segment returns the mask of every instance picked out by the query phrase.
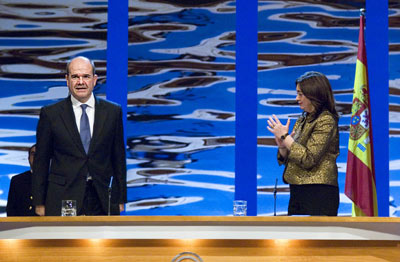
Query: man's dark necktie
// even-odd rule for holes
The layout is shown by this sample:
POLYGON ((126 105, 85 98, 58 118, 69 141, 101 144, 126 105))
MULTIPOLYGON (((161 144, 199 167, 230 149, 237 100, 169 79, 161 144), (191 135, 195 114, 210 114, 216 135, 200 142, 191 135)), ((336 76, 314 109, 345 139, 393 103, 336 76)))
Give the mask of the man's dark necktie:
POLYGON ((90 129, 89 120, 85 110, 89 106, 85 104, 80 105, 82 109, 82 113, 80 121, 80 135, 82 143, 84 147, 86 153, 88 153, 91 138, 90 129))

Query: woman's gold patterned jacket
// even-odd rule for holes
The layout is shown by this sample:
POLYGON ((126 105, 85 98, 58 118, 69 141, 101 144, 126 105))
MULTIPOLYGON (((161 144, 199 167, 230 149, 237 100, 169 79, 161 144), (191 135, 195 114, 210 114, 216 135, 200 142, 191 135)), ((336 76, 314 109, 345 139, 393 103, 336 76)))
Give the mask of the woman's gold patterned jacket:
POLYGON ((314 114, 309 114, 298 119, 295 124, 294 129, 295 134, 293 135, 294 141, 286 158, 282 157, 278 152, 278 160, 279 164, 285 164, 285 170, 283 176, 284 183, 300 185, 305 184, 325 184, 338 186, 338 171, 336 163, 336 159, 339 154, 339 145, 338 122, 334 115, 327 111, 322 111, 316 118, 314 114))

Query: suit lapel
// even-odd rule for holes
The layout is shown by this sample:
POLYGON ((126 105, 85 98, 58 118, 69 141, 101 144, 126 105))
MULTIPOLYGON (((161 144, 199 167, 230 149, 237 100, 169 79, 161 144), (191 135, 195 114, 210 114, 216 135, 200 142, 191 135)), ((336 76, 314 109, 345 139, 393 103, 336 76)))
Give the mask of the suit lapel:
POLYGON ((70 96, 68 96, 64 101, 60 114, 63 121, 66 129, 70 135, 72 139, 80 151, 86 155, 83 145, 81 141, 80 135, 78 130, 76 124, 75 116, 73 111, 72 104, 70 96))
POLYGON ((92 136, 89 149, 89 153, 92 151, 95 144, 98 141, 105 123, 105 121, 107 117, 107 110, 105 110, 103 103, 101 100, 95 97, 95 112, 93 130, 93 136, 92 136))

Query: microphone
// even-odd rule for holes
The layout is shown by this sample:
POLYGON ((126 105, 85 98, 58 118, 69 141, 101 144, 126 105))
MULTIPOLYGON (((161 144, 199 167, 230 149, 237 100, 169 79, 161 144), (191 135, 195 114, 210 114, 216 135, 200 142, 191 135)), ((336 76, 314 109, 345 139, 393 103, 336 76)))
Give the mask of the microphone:
POLYGON ((111 214, 111 193, 112 185, 113 177, 111 177, 111 178, 108 189, 108 216, 112 215, 111 214))
POLYGON ((277 187, 278 179, 276 178, 274 189, 273 193, 274 195, 274 216, 276 216, 276 203, 277 191, 277 187))

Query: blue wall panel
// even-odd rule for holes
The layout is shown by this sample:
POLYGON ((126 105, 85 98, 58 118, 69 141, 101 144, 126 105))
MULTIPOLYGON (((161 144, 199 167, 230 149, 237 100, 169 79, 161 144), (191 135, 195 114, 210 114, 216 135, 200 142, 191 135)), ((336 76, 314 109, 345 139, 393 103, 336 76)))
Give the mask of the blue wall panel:
POLYGON ((378 206, 378 216, 389 216, 389 64, 388 60, 389 56, 388 17, 388 1, 379 1, 369 0, 366 4, 366 44, 369 82, 371 101, 371 114, 374 148, 375 170, 377 194, 378 206))
POLYGON ((257 0, 238 0, 236 11, 236 111, 236 126, 235 159, 235 199, 247 200, 248 204, 248 215, 257 215, 257 104, 258 106, 257 97, 257 0))
POLYGON ((115 102, 121 105, 123 112, 124 127, 126 126, 127 98, 128 72, 128 1, 108 1, 108 20, 107 43, 107 84, 106 89, 107 99, 115 102))

